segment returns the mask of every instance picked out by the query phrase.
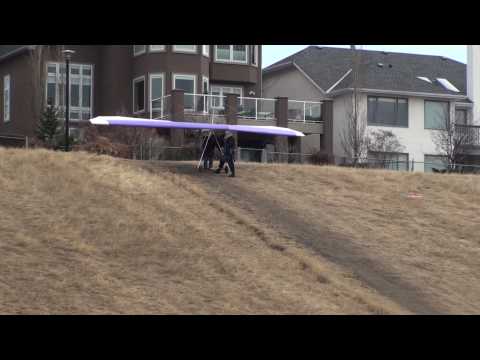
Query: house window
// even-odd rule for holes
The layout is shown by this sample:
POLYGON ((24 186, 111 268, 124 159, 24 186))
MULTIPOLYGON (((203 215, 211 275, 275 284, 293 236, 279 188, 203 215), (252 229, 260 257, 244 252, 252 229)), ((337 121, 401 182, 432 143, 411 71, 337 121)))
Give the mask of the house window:
POLYGON ((409 167, 408 153, 381 152, 376 152, 368 151, 368 161, 370 165, 376 168, 381 168, 391 170, 398 170, 408 171, 409 167))
POLYGON ((425 100, 425 122, 424 124, 426 129, 446 130, 449 123, 449 115, 450 107, 449 102, 435 101, 431 101, 425 100))
POLYGON ((447 157, 439 155, 425 155, 424 158, 424 172, 433 172, 433 169, 439 170, 443 170, 447 169, 448 161, 447 162, 447 157))
POLYGON ((194 107, 196 88, 196 75, 182 74, 173 74, 173 89, 179 89, 184 90, 185 94, 184 105, 185 109, 192 110, 196 107, 194 107))
POLYGON ((150 45, 150 52, 161 52, 165 51, 165 45, 150 45))
POLYGON ((175 52, 190 53, 196 53, 197 51, 197 45, 174 45, 173 47, 173 51, 175 52))
POLYGON ((221 62, 225 62, 238 63, 247 64, 247 51, 248 45, 215 45, 215 60, 221 62))
POLYGON ((202 45, 202 53, 204 56, 209 57, 210 55, 210 45, 202 45))
POLYGON ((408 100, 403 98, 397 98, 381 97, 369 96, 368 99, 367 109, 368 117, 368 125, 377 126, 408 127, 408 100))
POLYGON ((150 74, 150 102, 151 110, 156 111, 161 111, 162 107, 162 102, 161 98, 163 97, 164 91, 164 74, 150 74))
MULTIPOLYGON (((78 64, 71 64, 70 71, 70 87, 69 91, 70 97, 70 118, 73 120, 87 120, 91 118, 92 110, 93 86, 93 69, 92 65, 78 64)), ((46 103, 46 105, 54 106, 60 110, 61 117, 63 117, 63 110, 65 103, 65 87, 66 83, 65 72, 65 64, 49 63, 47 66, 46 103)))
POLYGON ((465 109, 456 109, 455 112, 455 123, 459 125, 466 125, 468 124, 467 117, 467 110, 465 109))
POLYGON ((135 56, 141 55, 142 54, 146 52, 146 45, 133 45, 134 55, 135 56))
POLYGON ((252 50, 251 53, 251 64, 255 66, 258 66, 258 45, 254 45, 252 50))
POLYGON ((213 99, 212 103, 212 107, 218 109, 224 109, 225 104, 224 103, 226 94, 238 94, 241 98, 243 93, 243 89, 239 87, 216 86, 215 86, 211 86, 212 91, 212 95, 216 95, 213 99))
POLYGON ((144 111, 145 109, 145 78, 146 77, 142 76, 133 80, 133 112, 136 113, 140 113, 144 111))
POLYGON ((204 77, 206 76, 202 77, 202 88, 203 94, 208 94, 209 92, 209 81, 208 77, 204 77))
POLYGON ((10 116, 11 96, 11 92, 10 75, 6 75, 5 77, 4 75, 3 88, 3 112, 4 122, 8 122, 11 120, 10 116))

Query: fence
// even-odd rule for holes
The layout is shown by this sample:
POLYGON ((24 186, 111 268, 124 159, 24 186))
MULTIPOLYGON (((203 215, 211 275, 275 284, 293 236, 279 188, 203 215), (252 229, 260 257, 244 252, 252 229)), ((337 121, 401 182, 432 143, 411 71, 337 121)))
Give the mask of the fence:
POLYGON ((417 171, 421 172, 444 173, 480 174, 480 165, 466 164, 459 164, 449 165, 445 163, 438 162, 420 162, 412 160, 405 161, 370 159, 360 159, 356 165, 354 166, 352 161, 347 162, 345 158, 341 164, 340 162, 340 166, 344 166, 360 168, 374 169, 378 169, 413 172, 417 171))
POLYGON ((288 120, 296 122, 315 122, 313 123, 320 122, 322 119, 321 109, 322 103, 320 102, 302 101, 292 100, 288 100, 288 120))
POLYGON ((23 148, 23 147, 28 149, 29 145, 29 140, 28 136, 0 136, 0 146, 9 147, 19 148, 23 148))
POLYGON ((238 97, 238 110, 237 115, 239 118, 255 120, 271 120, 275 119, 275 99, 260 98, 242 97, 238 97))
POLYGON ((468 145, 476 146, 480 146, 480 126, 470 125, 456 125, 456 129, 461 136, 465 136, 465 144, 468 145))

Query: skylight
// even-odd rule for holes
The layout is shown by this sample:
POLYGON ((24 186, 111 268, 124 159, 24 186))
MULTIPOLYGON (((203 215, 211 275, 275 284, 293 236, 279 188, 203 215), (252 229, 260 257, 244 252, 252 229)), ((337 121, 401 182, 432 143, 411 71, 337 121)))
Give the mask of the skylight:
POLYGON ((460 92, 457 88, 446 79, 444 78, 437 78, 437 81, 447 90, 455 92, 460 92))
POLYGON ((420 80, 422 80, 429 83, 432 83, 432 81, 427 77, 418 76, 417 78, 420 80))

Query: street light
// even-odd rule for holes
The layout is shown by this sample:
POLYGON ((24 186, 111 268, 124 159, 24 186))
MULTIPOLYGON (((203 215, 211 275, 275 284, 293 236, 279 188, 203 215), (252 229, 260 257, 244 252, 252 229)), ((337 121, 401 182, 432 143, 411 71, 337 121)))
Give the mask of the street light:
POLYGON ((69 152, 69 131, 70 109, 70 61, 75 51, 71 50, 64 50, 62 52, 64 56, 66 64, 66 101, 65 124, 65 152, 69 152))

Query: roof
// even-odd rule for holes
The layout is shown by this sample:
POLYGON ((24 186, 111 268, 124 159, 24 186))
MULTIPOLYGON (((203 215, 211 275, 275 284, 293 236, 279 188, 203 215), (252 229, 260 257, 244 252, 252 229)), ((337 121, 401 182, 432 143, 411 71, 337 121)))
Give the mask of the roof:
POLYGON ((21 45, 0 45, 0 61, 10 56, 18 53, 23 50, 24 50, 29 46, 21 45))
MULTIPOLYGON (((357 50, 359 61, 359 72, 358 87, 366 89, 405 92, 433 93, 431 94, 466 96, 466 75, 467 69, 466 64, 444 57, 436 56, 365 50, 357 50), (447 89, 436 79, 447 79, 459 92, 447 89), (424 81, 417 77, 424 77, 429 78, 431 82, 424 81)), ((265 75, 281 70, 288 66, 297 66, 321 88, 326 92, 329 88, 333 92, 353 87, 353 72, 345 76, 348 71, 353 68, 353 53, 352 49, 327 47, 310 46, 305 49, 265 68, 264 71, 265 75), (344 76, 343 80, 339 81, 344 76)))

